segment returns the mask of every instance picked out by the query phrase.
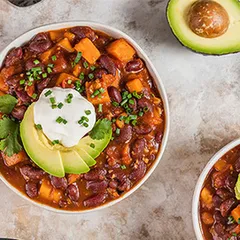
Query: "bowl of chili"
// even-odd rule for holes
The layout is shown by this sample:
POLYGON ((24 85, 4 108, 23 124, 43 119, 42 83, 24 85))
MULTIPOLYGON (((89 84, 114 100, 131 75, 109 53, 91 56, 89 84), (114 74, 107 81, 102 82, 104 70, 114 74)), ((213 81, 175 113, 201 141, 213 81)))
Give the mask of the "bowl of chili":
POLYGON ((87 212, 108 207, 126 198, 139 188, 149 177, 157 166, 161 159, 167 143, 170 122, 167 96, 162 82, 155 68, 140 46, 126 34, 114 28, 99 23, 75 21, 47 25, 36 28, 25 33, 9 44, 0 54, 1 80, 7 85, 0 88, 2 95, 12 95, 17 98, 17 103, 12 111, 4 116, 19 123, 24 117, 24 113, 30 104, 34 103, 42 91, 47 87, 52 87, 59 83, 58 87, 65 88, 73 88, 78 91, 95 106, 98 120, 105 117, 111 120, 113 136, 109 144, 96 160, 96 165, 92 167, 88 173, 82 174, 67 174, 62 178, 50 175, 37 166, 23 150, 12 165, 11 160, 5 153, 6 149, 1 151, 2 157, 0 161, 0 178, 7 186, 20 196, 36 205, 55 212, 72 213, 87 212), (109 103, 99 103, 99 97, 95 99, 99 94, 104 93, 104 89, 96 95, 94 90, 91 94, 87 90, 91 88, 91 83, 100 79, 107 81, 105 85, 109 103), (30 85, 22 79, 26 69, 30 72, 37 67, 42 69, 39 82, 34 83, 37 91, 32 93, 29 89, 30 85), (76 49, 82 48, 84 44, 94 52, 99 52, 96 58, 84 50, 78 50, 75 57, 76 49), (107 82, 115 74, 121 76, 120 83, 116 86, 112 83, 107 82), (85 88, 78 84, 73 84, 72 79, 83 80, 85 75, 85 88), (57 52, 52 53, 53 45, 57 45, 57 52), (50 75, 51 80, 46 83, 45 78, 50 75), (56 64, 49 64, 49 61, 56 61, 56 64), (73 76, 69 80, 69 70, 73 76), (119 49, 123 49, 123 53, 119 53, 119 49), (97 60, 96 66, 91 64, 97 60), (121 161, 116 160, 120 155, 121 161), (46 189, 49 194, 45 197, 46 189), (48 65, 44 66, 45 59, 48 65), (78 64, 82 64, 77 70, 78 64), (141 120, 137 124, 137 119, 141 120))
POLYGON ((198 240, 223 239, 228 239, 235 240, 239 239, 240 233, 240 201, 239 197, 240 161, 240 139, 236 139, 225 146, 221 149, 212 157, 203 170, 197 182, 194 193, 192 205, 192 216, 195 233, 198 240))

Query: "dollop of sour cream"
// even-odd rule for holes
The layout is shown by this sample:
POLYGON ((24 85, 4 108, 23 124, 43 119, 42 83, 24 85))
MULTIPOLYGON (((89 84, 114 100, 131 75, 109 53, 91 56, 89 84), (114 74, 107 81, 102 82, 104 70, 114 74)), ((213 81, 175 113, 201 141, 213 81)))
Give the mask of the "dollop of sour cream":
POLYGON ((48 88, 44 89, 40 96, 38 101, 34 104, 34 121, 36 125, 40 124, 44 133, 51 142, 56 143, 60 143, 66 147, 71 147, 78 144, 79 140, 90 131, 93 127, 96 121, 96 115, 94 106, 80 94, 80 93, 73 89, 66 89, 56 87, 52 88, 48 88))

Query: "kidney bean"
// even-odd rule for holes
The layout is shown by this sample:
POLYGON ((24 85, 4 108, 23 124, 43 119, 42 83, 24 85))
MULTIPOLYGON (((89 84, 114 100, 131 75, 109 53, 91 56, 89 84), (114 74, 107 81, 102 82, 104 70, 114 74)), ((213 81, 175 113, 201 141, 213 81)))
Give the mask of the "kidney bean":
POLYGON ((80 195, 79 190, 79 189, 76 183, 72 183, 74 184, 70 184, 67 188, 66 191, 67 195, 72 201, 77 202, 78 200, 80 195))
POLYGON ((215 208, 219 208, 223 200, 221 197, 215 194, 212 199, 213 200, 213 204, 215 208))
POLYGON ((141 59, 137 59, 133 60, 129 62, 126 64, 126 68, 125 68, 127 72, 135 72, 140 71, 143 67, 143 63, 141 59))
POLYGON ((67 207, 68 203, 66 200, 61 199, 60 198, 59 203, 60 208, 64 208, 67 207))
POLYGON ((21 60, 23 56, 23 52, 21 47, 17 47, 19 48, 15 48, 10 51, 6 57, 4 63, 6 67, 12 66, 13 65, 17 63, 21 60))
POLYGON ((46 33, 38 33, 31 41, 29 45, 29 49, 34 52, 38 54, 39 53, 41 53, 47 50, 52 46, 52 42, 49 37, 50 36, 46 33))
POLYGON ((21 101, 23 104, 27 104, 31 103, 31 99, 32 100, 24 90, 15 90, 15 92, 17 96, 21 101))
POLYGON ((240 173, 240 156, 236 161, 234 166, 237 173, 240 173))
POLYGON ((39 94, 41 92, 47 87, 51 80, 51 78, 47 78, 43 80, 41 80, 41 81, 37 83, 37 87, 39 94))
POLYGON ((116 139, 117 142, 122 143, 126 143, 130 141, 132 137, 132 126, 128 125, 125 125, 121 130, 119 135, 116 139))
POLYGON ((36 183, 32 182, 27 182, 25 186, 26 193, 30 198, 34 198, 38 196, 38 188, 36 183))
POLYGON ((86 184, 86 189, 90 190, 94 193, 104 192, 108 186, 108 182, 105 180, 101 181, 88 181, 86 184))
POLYGON ((137 102, 135 98, 132 99, 134 103, 132 104, 129 103, 129 107, 134 111, 138 110, 137 109, 137 102))
POLYGON ((220 211, 222 216, 224 217, 228 216, 231 211, 237 204, 237 200, 233 198, 232 198, 225 200, 220 206, 220 211))
POLYGON ((226 183, 225 182, 227 178, 231 171, 230 168, 231 165, 227 164, 225 168, 222 170, 218 172, 215 172, 213 175, 212 179, 213 185, 217 188, 222 188, 226 187, 226 183))
POLYGON ((94 41, 96 38, 97 37, 95 33, 90 27, 82 26, 76 26, 78 27, 74 27, 69 30, 76 35, 78 39, 79 40, 83 38, 88 38, 92 41, 94 41))
POLYGON ((228 175, 226 179, 225 178, 225 183, 228 188, 230 191, 234 192, 234 188, 237 180, 237 178, 232 175, 228 175))
POLYGON ((116 87, 112 86, 111 86, 109 87, 108 88, 108 92, 110 97, 113 102, 115 102, 119 103, 123 100, 122 99, 121 95, 119 91, 116 87))
POLYGON ((109 186, 110 188, 115 189, 119 186, 118 185, 117 181, 112 180, 111 182, 110 180, 109 186))
POLYGON ((109 73, 115 76, 116 74, 116 70, 117 68, 113 60, 113 59, 106 55, 102 55, 99 59, 100 60, 98 60, 101 67, 105 68, 108 72, 109 73))
POLYGON ((96 71, 95 69, 93 73, 95 78, 96 79, 101 79, 104 74, 107 74, 107 71, 104 69, 96 69, 96 71))
POLYGON ((156 158, 157 157, 153 154, 150 154, 148 157, 149 161, 154 161, 156 158))
POLYGON ((238 226, 238 223, 233 223, 226 226, 226 231, 229 232, 231 231, 238 226))
POLYGON ((218 189, 216 192, 216 193, 222 200, 226 200, 234 196, 233 195, 233 194, 227 190, 225 189, 218 189))
POLYGON ((214 226, 214 229, 217 234, 219 237, 223 237, 226 233, 224 229, 225 229, 224 225, 220 223, 216 223, 214 226))
POLYGON ((98 36, 98 38, 94 41, 96 42, 94 42, 97 47, 98 48, 102 48, 108 44, 110 40, 108 37, 102 36, 98 36))
POLYGON ((26 112, 27 107, 23 105, 19 106, 14 107, 14 108, 11 113, 11 115, 15 118, 19 120, 22 120, 24 116, 25 110, 26 112))
POLYGON ((124 191, 128 191, 130 189, 131 185, 131 182, 128 178, 118 186, 118 190, 123 192, 124 191))
POLYGON ((44 177, 45 173, 43 170, 33 167, 30 165, 25 165, 21 167, 20 168, 20 172, 26 181, 33 180, 40 180, 44 177))
POLYGON ((19 82, 21 78, 20 76, 13 76, 9 78, 8 78, 6 82, 7 83, 9 87, 13 87, 13 89, 17 88, 19 86, 19 82))
POLYGON ((25 70, 27 71, 31 70, 31 69, 36 67, 40 67, 43 72, 44 69, 44 65, 41 63, 40 62, 37 64, 34 63, 34 60, 36 60, 36 58, 31 58, 27 60, 25 64, 25 70))
POLYGON ((61 178, 50 175, 50 177, 51 183, 54 188, 59 189, 65 190, 67 187, 68 186, 67 179, 64 177, 61 178))
POLYGON ((144 97, 140 98, 142 99, 139 99, 137 103, 139 108, 147 108, 148 110, 148 111, 152 112, 153 110, 153 106, 151 102, 148 98, 144 97))
POLYGON ((88 181, 101 180, 103 180, 105 176, 107 173, 106 169, 103 169, 95 168, 93 169, 87 173, 85 174, 84 175, 84 179, 88 181))
POLYGON ((114 179, 118 180, 121 184, 122 183, 126 181, 127 177, 126 173, 120 169, 118 169, 114 170, 114 171, 110 173, 108 177, 114 179))
POLYGON ((143 138, 139 139, 136 139, 132 145, 132 147, 131 156, 135 159, 141 159, 143 154, 146 143, 146 140, 143 138))
POLYGON ((83 205, 86 207, 94 207, 99 205, 103 203, 104 203, 105 199, 106 201, 107 195, 106 193, 102 193, 92 196, 89 198, 83 201, 83 205))
POLYGON ((146 164, 142 161, 138 161, 138 163, 130 174, 130 180, 138 181, 139 180, 145 175, 146 171, 147 167, 146 169, 146 164))
POLYGON ((155 140, 157 143, 161 143, 163 135, 162 131, 157 131, 155 135, 155 140))
POLYGON ((226 220, 221 214, 219 211, 215 211, 213 216, 216 222, 219 223, 223 224, 224 226, 226 224, 226 220))
POLYGON ((151 132, 152 130, 152 126, 146 123, 140 123, 140 124, 135 126, 134 129, 135 132, 140 135, 145 135, 151 132))

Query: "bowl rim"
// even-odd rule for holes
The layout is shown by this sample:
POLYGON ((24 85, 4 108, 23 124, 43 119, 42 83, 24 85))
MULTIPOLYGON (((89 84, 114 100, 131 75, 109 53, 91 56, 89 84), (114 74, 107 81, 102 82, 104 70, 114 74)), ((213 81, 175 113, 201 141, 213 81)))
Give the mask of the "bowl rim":
POLYGON ((127 40, 135 49, 140 57, 144 60, 148 70, 153 78, 162 99, 164 108, 165 118, 165 126, 164 133, 160 150, 157 157, 152 165, 146 174, 136 185, 123 195, 117 199, 91 209, 72 211, 62 209, 58 209, 35 201, 29 198, 22 193, 16 188, 9 183, 0 172, 0 179, 13 191, 21 197, 34 204, 35 205, 56 213, 71 214, 75 214, 86 213, 104 209, 113 205, 121 201, 129 196, 139 188, 149 177, 155 169, 162 158, 164 152, 166 147, 169 135, 170 123, 170 114, 168 101, 166 92, 161 79, 156 69, 150 60, 147 55, 143 50, 130 36, 123 32, 115 28, 101 23, 90 21, 65 21, 63 22, 53 23, 40 26, 27 31, 19 36, 4 48, 0 53, 0 67, 8 51, 14 47, 21 46, 25 42, 29 41, 34 35, 41 32, 60 29, 72 27, 77 26, 88 26, 96 30, 104 32, 114 37, 119 38, 123 38, 127 40))
POLYGON ((201 191, 205 180, 209 173, 209 172, 217 161, 224 155, 232 149, 239 145, 240 145, 240 138, 237 138, 229 143, 223 147, 216 153, 213 155, 202 171, 197 181, 194 192, 192 202, 192 217, 193 225, 196 237, 198 240, 202 240, 203 238, 203 234, 202 234, 200 218, 199 213, 199 200, 201 191))

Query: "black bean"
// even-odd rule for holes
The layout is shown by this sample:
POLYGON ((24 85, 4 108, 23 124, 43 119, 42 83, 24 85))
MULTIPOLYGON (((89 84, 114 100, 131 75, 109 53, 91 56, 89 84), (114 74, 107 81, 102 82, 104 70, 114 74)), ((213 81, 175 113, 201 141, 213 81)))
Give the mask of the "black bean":
POLYGON ((45 173, 43 170, 33 167, 30 165, 25 165, 21 167, 20 168, 20 172, 26 181, 33 180, 40 180, 44 177, 45 173))
POLYGON ((59 189, 65 190, 66 189, 68 185, 67 183, 67 179, 64 177, 61 178, 50 175, 50 177, 51 183, 54 188, 59 189))
POLYGON ((142 63, 141 59, 136 59, 134 60, 133 60, 129 62, 126 64, 126 68, 125 68, 127 72, 133 72, 140 71, 143 67, 143 61, 142 63))
POLYGON ((105 193, 102 193, 92 196, 89 198, 83 201, 83 205, 86 207, 94 207, 99 205, 105 202, 106 198, 107 198, 107 194, 105 193))
POLYGON ((123 100, 122 99, 121 95, 119 91, 116 87, 112 86, 111 86, 109 87, 108 88, 108 92, 110 97, 113 102, 115 102, 119 103, 123 100))
POLYGON ((126 125, 122 128, 121 128, 119 136, 116 137, 116 141, 120 143, 126 143, 130 141, 132 137, 132 127, 130 125, 126 125))
POLYGON ((26 193, 30 198, 34 198, 38 196, 38 188, 36 183, 32 182, 27 182, 25 186, 26 193))
POLYGON ((79 198, 80 195, 79 190, 79 189, 76 183, 72 183, 74 184, 70 184, 67 188, 66 192, 68 197, 74 202, 77 202, 79 198))
POLYGON ((27 107, 23 105, 21 106, 14 107, 13 111, 12 109, 11 115, 15 118, 19 120, 22 120, 24 116, 24 114, 27 108, 27 107))
POLYGON ((139 139, 136 139, 132 145, 131 150, 132 148, 131 153, 132 158, 136 160, 137 159, 141 159, 143 154, 146 143, 146 140, 143 138, 139 139))
POLYGON ((106 55, 102 55, 99 59, 99 63, 101 67, 105 68, 108 72, 109 73, 115 76, 116 74, 116 70, 117 68, 113 60, 113 59, 106 55))

